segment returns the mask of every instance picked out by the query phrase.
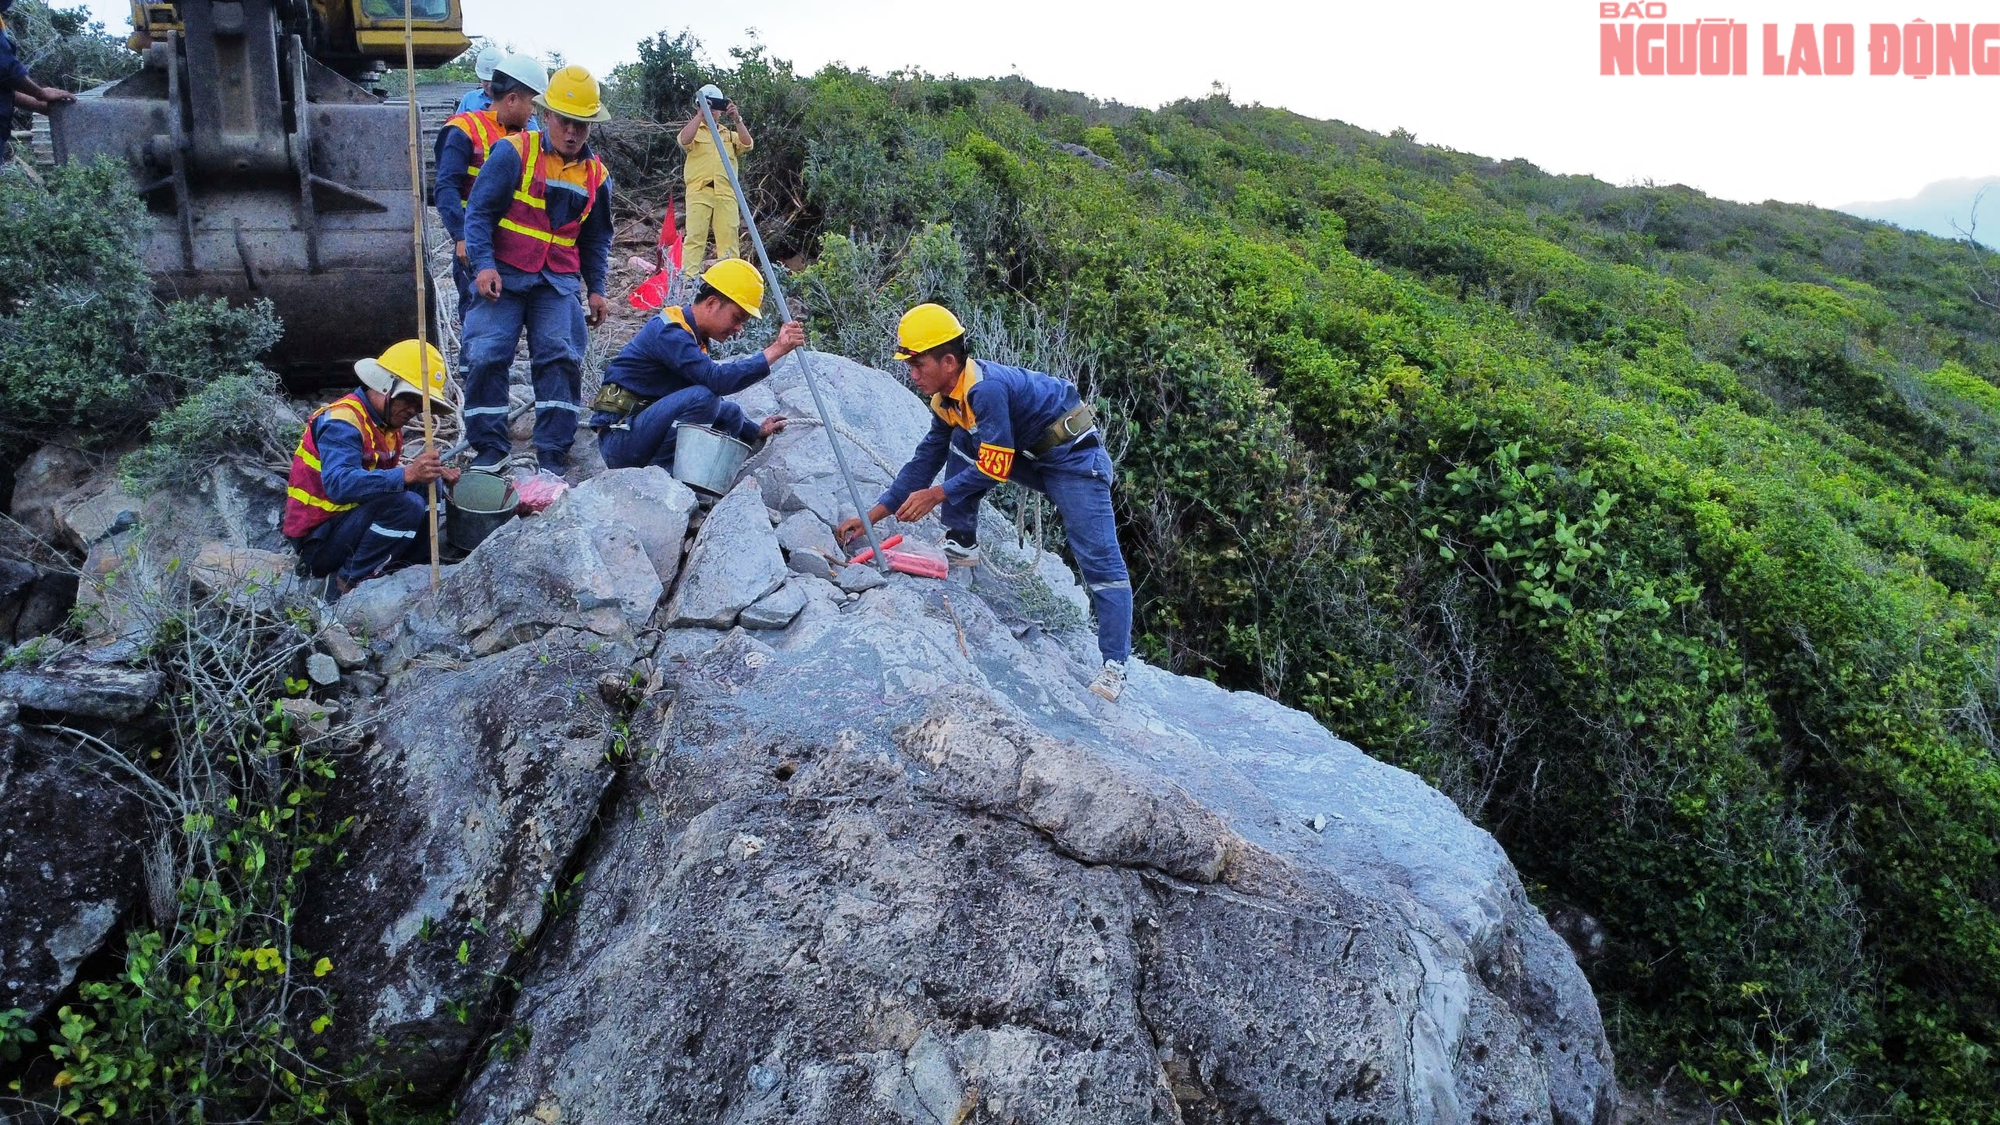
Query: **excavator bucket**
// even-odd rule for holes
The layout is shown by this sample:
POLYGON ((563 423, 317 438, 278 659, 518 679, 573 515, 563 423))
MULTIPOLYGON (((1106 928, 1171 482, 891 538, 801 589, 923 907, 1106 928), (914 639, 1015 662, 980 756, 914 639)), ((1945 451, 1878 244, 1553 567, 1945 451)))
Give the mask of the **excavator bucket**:
POLYGON ((163 297, 220 296, 235 302, 269 299, 285 325, 272 363, 295 386, 351 380, 351 363, 416 333, 417 302, 406 106, 385 102, 310 56, 297 35, 284 35, 272 0, 184 0, 178 6, 181 26, 153 42, 137 75, 88 92, 50 116, 55 162, 111 157, 127 164, 153 218, 143 257, 163 297))

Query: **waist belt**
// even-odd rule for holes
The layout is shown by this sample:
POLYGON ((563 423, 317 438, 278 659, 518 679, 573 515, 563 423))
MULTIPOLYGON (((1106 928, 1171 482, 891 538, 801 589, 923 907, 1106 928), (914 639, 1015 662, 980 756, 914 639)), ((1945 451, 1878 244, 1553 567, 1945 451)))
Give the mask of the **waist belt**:
POLYGON ((1041 457, 1057 448, 1093 431, 1098 424, 1093 405, 1085 403, 1067 412, 1048 428, 1037 442, 1026 450, 1032 457, 1041 457))
POLYGON ((602 386, 591 406, 591 411, 614 414, 623 419, 644 410, 658 400, 640 396, 622 385, 606 383, 602 386))

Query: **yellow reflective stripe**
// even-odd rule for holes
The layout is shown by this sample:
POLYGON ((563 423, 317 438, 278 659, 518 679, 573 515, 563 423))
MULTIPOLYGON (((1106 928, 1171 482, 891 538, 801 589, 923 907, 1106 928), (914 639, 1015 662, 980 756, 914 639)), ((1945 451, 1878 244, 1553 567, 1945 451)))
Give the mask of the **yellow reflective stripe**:
POLYGON ((356 508, 356 504, 337 504, 321 498, 310 495, 303 490, 295 487, 287 487, 287 494, 290 498, 304 504, 331 512, 340 512, 356 508))
POLYGON ((530 228, 517 223, 509 219, 503 218, 498 223, 499 227, 516 233, 543 241, 554 241, 554 236, 549 233, 530 228))
POLYGON ((523 133, 524 142, 518 147, 523 148, 523 172, 521 182, 517 192, 517 198, 529 195, 540 153, 538 132, 523 133))
POLYGON ((321 471, 322 467, 320 460, 302 446, 294 455, 315 472, 321 471))
POLYGON ((539 210, 546 210, 546 201, 525 192, 517 191, 514 196, 516 201, 527 204, 539 210))

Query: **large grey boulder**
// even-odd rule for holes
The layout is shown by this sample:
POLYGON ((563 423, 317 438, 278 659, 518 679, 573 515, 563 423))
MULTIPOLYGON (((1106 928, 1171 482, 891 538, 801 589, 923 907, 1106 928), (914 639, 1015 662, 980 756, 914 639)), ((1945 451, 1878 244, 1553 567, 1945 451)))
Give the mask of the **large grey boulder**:
POLYGON ((332 1044, 343 1059, 373 1061, 423 1089, 448 1087, 482 1030, 480 1015, 544 924, 559 877, 594 818, 612 766, 620 715, 599 697, 601 676, 626 677, 633 653, 624 646, 566 628, 458 669, 436 662, 420 667, 385 708, 387 718, 367 751, 341 764, 326 801, 340 818, 353 817, 345 862, 314 883, 300 910, 296 940, 335 966, 323 982, 336 997, 332 1044))
POLYGON ((698 502, 694 492, 657 465, 606 471, 565 494, 550 511, 559 518, 572 511, 587 523, 623 522, 637 535, 662 587, 671 587, 679 572, 689 519, 698 502))
POLYGON ((10 515, 35 537, 47 543, 59 544, 63 537, 61 512, 95 489, 108 487, 110 474, 100 459, 76 449, 52 443, 39 448, 17 469, 10 515))
POLYGON ((193 550, 206 541, 219 541, 231 547, 283 553, 290 547, 281 530, 287 482, 284 470, 260 463, 230 458, 187 480, 170 483, 142 500, 137 519, 157 541, 149 546, 153 551, 193 550))
POLYGON ((702 626, 712 628, 729 628, 743 610, 780 587, 788 572, 756 479, 746 477, 715 505, 702 524, 688 559, 686 570, 663 615, 669 627, 702 626))
MULTIPOLYGON (((1081 591, 1060 563, 995 539, 992 565, 931 582, 897 574, 848 601, 823 579, 794 577, 804 604, 784 629, 716 634, 716 617, 665 632, 656 654, 674 705, 634 717, 629 740, 644 751, 607 795, 602 829, 587 853, 575 909, 544 934, 500 1033, 522 1049, 488 1058, 460 1099, 462 1124, 565 1120, 779 1122, 1537 1122, 1606 1125, 1616 1105, 1611 1059, 1594 999, 1572 956, 1529 902, 1502 849, 1437 792, 1272 701, 1134 664, 1123 700, 1109 706, 1085 690, 1096 659, 1081 591)), ((825 487, 824 432, 808 425, 759 455, 755 499, 733 491, 705 525, 680 587, 739 582, 745 552, 702 547, 740 534, 777 554, 766 507, 824 518, 807 494, 825 487)), ((881 422, 882 435, 854 459, 890 472, 929 422, 921 404, 886 375, 843 369, 834 392, 841 416, 881 422)), ((775 376, 761 391, 789 407, 800 388, 775 376)))
POLYGON ((447 654, 461 658, 486 656, 533 640, 553 628, 579 629, 607 639, 628 638, 645 624, 664 592, 644 537, 624 518, 605 518, 596 505, 558 503, 540 515, 512 520, 491 534, 444 579, 436 592, 423 594, 404 617, 396 646, 384 665, 387 672, 400 672, 425 653, 447 654))
POLYGON ((747 473, 759 477, 766 505, 783 513, 808 511, 829 528, 856 511, 837 470, 829 437, 840 440, 850 470, 854 473, 864 504, 872 504, 929 429, 931 415, 926 405, 896 379, 837 355, 800 351, 780 363, 769 379, 733 397, 753 418, 780 411, 794 422, 772 438, 747 463, 747 473), (811 362, 834 418, 820 419, 801 366, 811 362))
POLYGON ((51 716, 71 716, 85 719, 125 722, 139 718, 162 690, 161 673, 126 663, 123 658, 130 654, 121 650, 102 649, 86 652, 68 652, 45 664, 30 664, 0 673, 0 700, 12 701, 23 710, 51 716))
MULTIPOLYGON (((334 603, 330 616, 360 642, 389 639, 398 634, 401 621, 412 605, 430 590, 431 572, 427 566, 413 566, 361 583, 334 603)), ((440 581, 452 574, 456 567, 441 567, 440 581)))
POLYGON ((14 704, 0 701, 0 1012, 19 1007, 35 1020, 73 983, 78 966, 101 946, 133 906, 143 886, 140 859, 146 824, 142 802, 63 738, 29 733, 20 725, 14 704))

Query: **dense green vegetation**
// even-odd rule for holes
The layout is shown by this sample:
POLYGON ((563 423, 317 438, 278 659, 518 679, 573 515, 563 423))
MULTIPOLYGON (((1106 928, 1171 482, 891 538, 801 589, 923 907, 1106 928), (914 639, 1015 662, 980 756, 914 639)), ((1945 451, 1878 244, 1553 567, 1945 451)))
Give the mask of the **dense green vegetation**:
MULTIPOLYGON (((2000 604, 2000 339, 1978 293, 1994 260, 1970 248, 1802 206, 1725 204, 1681 188, 1607 186, 1211 97, 1142 112, 1011 80, 969 81, 830 70, 805 78, 755 48, 713 67, 689 37, 659 36, 617 78, 621 113, 677 122, 700 81, 716 80, 743 104, 760 142, 748 172, 776 250, 814 260, 800 281, 821 337, 877 361, 901 302, 939 295, 975 315, 979 348, 1076 376, 1121 424, 1119 502, 1149 660, 1299 704, 1365 748, 1431 777, 1503 841, 1542 901, 1601 919, 1609 942, 1587 965, 1633 1084, 1674 1076, 1745 1120, 2000 1122, 2000 768, 1996 768, 2000 604)), ((607 142, 627 198, 664 202, 674 160, 666 130, 626 127, 607 142)))

